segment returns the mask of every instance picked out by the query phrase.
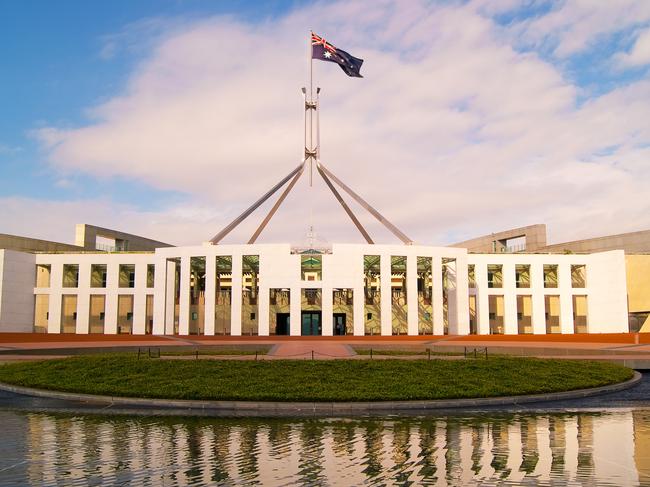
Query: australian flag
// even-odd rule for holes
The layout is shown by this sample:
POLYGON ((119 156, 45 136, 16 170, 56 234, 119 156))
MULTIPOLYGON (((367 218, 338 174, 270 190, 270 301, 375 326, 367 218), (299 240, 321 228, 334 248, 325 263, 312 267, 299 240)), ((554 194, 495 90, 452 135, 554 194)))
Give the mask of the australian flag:
POLYGON ((317 59, 337 63, 348 76, 361 78, 360 69, 364 60, 355 57, 344 51, 335 47, 323 38, 311 32, 312 52, 312 59, 317 59))

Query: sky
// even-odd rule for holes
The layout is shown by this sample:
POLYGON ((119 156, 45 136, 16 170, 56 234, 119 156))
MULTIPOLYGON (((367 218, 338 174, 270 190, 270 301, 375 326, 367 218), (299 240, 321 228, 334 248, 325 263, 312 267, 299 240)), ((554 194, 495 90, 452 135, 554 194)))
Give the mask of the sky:
MULTIPOLYGON (((0 0, 0 232, 73 243, 75 223, 87 223, 129 232, 178 245, 197 244, 208 240, 301 162, 303 110, 300 89, 308 83, 309 30, 364 61, 361 78, 348 78, 335 64, 313 61, 314 83, 321 88, 321 161, 418 244, 442 245, 514 227, 546 222, 551 243, 650 228, 650 0, 472 0, 458 1, 376 0, 309 2, 304 1, 116 0, 109 2, 0 0)), ((305 244, 311 227, 319 242, 364 242, 321 179, 302 178, 258 241, 305 244)), ((271 200, 226 238, 223 243, 246 242, 272 204, 271 200)), ((349 202, 378 244, 399 242, 354 203, 349 202)))

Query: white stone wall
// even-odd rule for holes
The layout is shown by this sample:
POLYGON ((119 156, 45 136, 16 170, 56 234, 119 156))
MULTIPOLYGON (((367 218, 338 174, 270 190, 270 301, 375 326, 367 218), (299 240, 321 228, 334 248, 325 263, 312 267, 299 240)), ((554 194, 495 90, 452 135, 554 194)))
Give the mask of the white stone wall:
POLYGON ((33 332, 34 318, 34 298, 33 293, 35 282, 35 273, 34 254, 30 254, 16 251, 0 249, 0 330, 6 332, 33 332))
POLYGON ((476 289, 469 289, 469 293, 477 295, 477 317, 479 334, 489 334, 488 297, 492 295, 504 295, 505 319, 505 334, 518 334, 516 296, 521 295, 530 295, 532 299, 532 312, 533 334, 545 334, 545 295, 560 295, 560 327, 563 334, 573 333, 573 295, 586 295, 588 312, 588 333, 619 333, 628 331, 628 318, 624 252, 619 250, 586 255, 530 254, 468 254, 468 264, 475 265, 476 289), (487 266, 492 264, 503 265, 503 288, 488 288, 487 266), (515 267, 522 264, 531 266, 530 288, 516 288, 515 267), (544 288, 543 268, 545 264, 558 265, 558 288, 544 288), (587 273, 585 288, 573 288, 571 280, 571 265, 585 265, 587 273))
POLYGON ((124 253, 32 254, 0 250, 0 330, 33 330, 34 294, 49 294, 49 312, 48 333, 61 333, 61 297, 69 293, 77 296, 77 334, 88 333, 90 294, 106 295, 105 334, 117 333, 117 304, 119 294, 134 295, 133 334, 145 333, 146 297, 154 294, 154 334, 172 334, 174 330, 174 264, 167 259, 179 259, 181 279, 179 334, 187 334, 189 330, 189 266, 191 257, 206 257, 205 335, 214 334, 214 298, 216 277, 215 260, 217 255, 232 256, 233 274, 231 334, 241 335, 242 255, 260 255, 258 311, 259 335, 269 335, 269 288, 289 288, 291 293, 290 335, 301 335, 301 289, 322 289, 322 334, 328 336, 333 334, 332 295, 335 288, 353 288, 353 329, 356 336, 364 335, 364 290, 363 255, 381 255, 381 334, 390 335, 392 331, 391 314, 390 257, 407 256, 408 335, 418 335, 417 284, 417 257, 431 257, 433 265, 433 335, 443 335, 443 303, 442 276, 443 259, 456 259, 449 267, 452 287, 449 291, 449 334, 469 334, 469 294, 477 295, 478 334, 489 334, 488 299, 489 295, 504 295, 505 334, 518 334, 516 295, 531 295, 533 310, 533 333, 545 334, 544 295, 560 295, 560 325, 562 333, 573 333, 573 295, 588 295, 588 329, 590 333, 627 332, 627 307, 624 254, 620 250, 587 255, 513 254, 469 254, 462 248, 420 246, 335 244, 331 253, 323 255, 322 281, 301 281, 300 254, 292 254, 289 244, 229 245, 207 245, 161 248, 154 253, 124 253), (92 264, 105 264, 107 268, 107 288, 90 288, 90 269, 92 264), (75 288, 63 288, 62 280, 63 264, 79 264, 79 285, 75 288), (119 264, 135 264, 135 288, 119 288, 119 264), (51 268, 50 288, 34 288, 35 264, 49 264, 51 268), (515 267, 518 263, 531 265, 531 288, 515 288, 515 267), (587 288, 571 288, 571 264, 585 264, 587 269, 587 288), (503 288, 489 288, 487 282, 487 264, 501 264, 503 268, 503 288), (559 288, 543 288, 543 264, 558 264, 559 288), (147 264, 155 264, 154 288, 146 288, 147 264), (468 263, 475 266, 476 288, 468 288, 468 263))
MULTIPOLYGON (((104 329, 106 334, 117 334, 118 302, 118 295, 134 295, 132 327, 134 334, 144 334, 145 328, 146 294, 156 295, 154 288, 146 288, 146 280, 147 264, 155 263, 155 253, 85 253, 81 254, 35 254, 35 264, 51 264, 50 288, 34 288, 32 283, 32 301, 34 294, 49 294, 49 310, 48 333, 61 333, 61 304, 63 295, 77 295, 77 311, 76 334, 87 334, 89 330, 90 295, 106 295, 104 329), (135 264, 135 288, 119 288, 119 264, 135 264), (105 264, 107 268, 106 288, 90 287, 91 264, 105 264), (63 268, 64 264, 79 264, 79 282, 77 288, 63 287, 63 268)), ((34 264, 30 271, 34 274, 34 264)))

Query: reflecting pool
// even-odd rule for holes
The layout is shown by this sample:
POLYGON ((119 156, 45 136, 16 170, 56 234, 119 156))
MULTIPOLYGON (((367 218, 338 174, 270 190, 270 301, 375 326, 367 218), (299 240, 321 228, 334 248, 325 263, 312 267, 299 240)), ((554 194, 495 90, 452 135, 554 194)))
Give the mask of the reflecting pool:
POLYGON ((240 419, 80 416, 0 411, 0 423, 3 428, 0 444, 0 485, 9 485, 357 485, 608 485, 617 486, 648 485, 650 481, 650 410, 627 410, 601 412, 581 412, 557 414, 523 414, 353 419, 240 419))

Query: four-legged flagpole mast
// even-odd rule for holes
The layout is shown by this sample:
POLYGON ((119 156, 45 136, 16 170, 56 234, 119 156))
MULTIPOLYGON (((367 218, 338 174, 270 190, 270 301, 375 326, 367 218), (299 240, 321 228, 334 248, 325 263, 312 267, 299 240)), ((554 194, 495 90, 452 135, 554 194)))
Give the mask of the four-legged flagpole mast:
MULTIPOLYGON (((304 139, 302 159, 300 164, 252 205, 210 240, 211 244, 217 244, 252 213, 288 182, 288 186, 283 191, 247 243, 253 244, 262 232, 302 175, 307 163, 309 163, 309 186, 313 186, 313 169, 314 163, 318 173, 369 245, 374 242, 335 186, 335 184, 372 215, 405 244, 410 245, 414 242, 409 238, 324 166, 320 159, 320 132, 319 113, 320 109, 319 100, 320 88, 316 87, 316 96, 314 100, 313 81, 313 58, 314 36, 313 31, 310 36, 309 61, 309 97, 307 97, 307 89, 303 87, 302 91, 304 104, 304 139), (314 141, 314 117, 316 121, 316 132, 314 141)), ((320 39, 323 44, 326 40, 320 39)))

